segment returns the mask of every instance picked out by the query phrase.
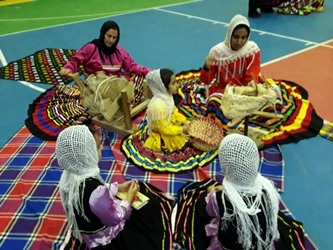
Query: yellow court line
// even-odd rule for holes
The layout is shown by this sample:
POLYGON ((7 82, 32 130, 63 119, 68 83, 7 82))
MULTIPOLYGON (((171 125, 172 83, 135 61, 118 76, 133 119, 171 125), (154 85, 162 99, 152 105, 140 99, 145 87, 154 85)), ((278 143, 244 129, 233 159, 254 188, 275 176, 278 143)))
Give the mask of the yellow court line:
POLYGON ((35 0, 0 0, 0 6, 4 6, 16 4, 28 2, 31 2, 35 0))

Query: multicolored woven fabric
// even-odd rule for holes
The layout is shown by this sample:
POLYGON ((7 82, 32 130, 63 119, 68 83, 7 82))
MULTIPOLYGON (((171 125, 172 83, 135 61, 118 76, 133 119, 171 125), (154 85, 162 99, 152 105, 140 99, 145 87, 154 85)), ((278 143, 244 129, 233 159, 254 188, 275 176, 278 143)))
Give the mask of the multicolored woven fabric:
MULTIPOLYGON (((25 121, 25 124, 32 134, 44 140, 56 140, 58 134, 65 128, 72 125, 86 124, 91 121, 91 117, 81 103, 80 92, 77 85, 57 85, 47 90, 34 100, 32 104, 29 105, 28 112, 28 117, 25 121)), ((141 103, 143 92, 144 94, 144 77, 140 76, 133 76, 134 88, 134 97, 131 101, 132 108, 141 103)))
MULTIPOLYGON (((10 80, 17 80, 37 83, 58 84, 67 84, 73 81, 58 74, 59 70, 65 65, 71 56, 75 54, 76 50, 70 49, 66 49, 46 48, 28 56, 16 61, 11 62, 7 65, 1 68, 0 69, 0 78, 10 80)), ((78 72, 83 75, 83 69, 79 68, 78 72)))
MULTIPOLYGON (((323 120, 317 116, 312 105, 307 99, 307 92, 301 87, 293 83, 269 79, 269 84, 275 84, 280 87, 283 98, 282 103, 279 99, 276 104, 276 112, 285 116, 281 119, 273 118, 266 118, 258 116, 251 116, 250 121, 250 125, 267 131, 267 134, 260 137, 265 149, 281 144, 296 142, 302 139, 312 137, 318 135, 319 131, 322 126, 323 120)), ((154 152, 144 147, 144 142, 147 138, 147 132, 148 128, 144 120, 141 124, 141 130, 130 136, 123 141, 122 148, 125 155, 136 165, 144 170, 152 171, 162 173, 166 172, 173 173, 178 173, 210 165, 219 164, 213 162, 217 154, 217 150, 209 152, 204 152, 197 149, 190 145, 181 150, 170 153, 164 152, 162 153, 154 152)), ((192 118, 207 116, 211 117, 221 123, 224 130, 228 132, 238 126, 238 124, 231 128, 226 125, 230 121, 225 118, 220 108, 222 94, 213 94, 206 104, 206 88, 200 80, 200 71, 190 71, 188 72, 182 72, 177 75, 176 81, 180 87, 179 91, 180 101, 178 107, 181 112, 187 117, 192 118)), ((274 112, 273 107, 265 106, 260 110, 271 113, 274 112)), ((217 171, 220 172, 219 166, 217 171)))
MULTIPOLYGON (((308 95, 307 91, 303 88, 295 83, 283 80, 267 79, 268 83, 277 85, 280 89, 283 97, 282 102, 278 99, 276 103, 276 110, 278 114, 283 114, 284 118, 280 119, 274 118, 266 118, 252 115, 249 119, 250 121, 250 126, 264 130, 268 133, 259 139, 264 143, 264 147, 280 144, 285 144, 293 142, 297 142, 303 139, 313 137, 319 134, 319 132, 323 125, 323 119, 317 115, 313 106, 307 99, 308 95)), ((208 116, 220 120, 225 131, 229 131, 236 128, 239 124, 231 128, 226 125, 229 121, 224 116, 220 108, 221 102, 222 94, 213 94, 207 102, 205 94, 206 88, 200 81, 200 71, 190 71, 188 72, 183 72, 177 75, 177 80, 180 87, 179 91, 182 101, 179 108, 187 117, 208 116)), ((268 106, 264 106, 260 111, 273 113, 275 108, 268 106)))
MULTIPOLYGON (((142 120, 140 125, 141 130, 129 136, 123 140, 121 147, 122 152, 127 158, 123 157, 120 161, 126 161, 130 160, 129 165, 134 165, 144 171, 151 171, 157 173, 180 173, 199 168, 199 173, 201 168, 203 168, 211 174, 213 179, 221 180, 222 176, 221 168, 217 158, 218 150, 214 150, 209 152, 205 152, 195 148, 191 145, 186 146, 183 150, 167 154, 163 153, 155 152, 144 147, 144 142, 147 137, 147 129, 148 129, 146 120, 142 120)), ((273 179, 281 190, 283 189, 283 170, 284 164, 281 150, 278 146, 274 146, 262 151, 261 152, 261 170, 262 174, 273 179)), ((137 170, 130 175, 134 177, 137 170)), ((132 169, 128 169, 129 172, 132 169)))
POLYGON ((28 113, 28 117, 25 121, 25 124, 32 134, 33 134, 44 140, 55 140, 60 132, 66 127, 74 125, 85 124, 89 122, 91 118, 80 102, 80 92, 76 86, 56 85, 43 93, 29 105, 28 113))
MULTIPOLYGON (((280 88, 283 94, 283 103, 276 103, 277 113, 284 114, 285 118, 280 120, 268 119, 264 119, 260 117, 251 117, 252 125, 258 122, 267 128, 275 131, 262 138, 265 146, 295 142, 300 140, 318 135, 324 121, 317 115, 312 105, 307 99, 308 96, 306 90, 294 83, 285 81, 269 79, 271 84, 277 84, 280 88)), ((53 102, 63 103, 61 100, 55 100, 63 96, 56 93, 56 89, 50 89, 37 98, 29 108, 28 117, 26 124, 33 134, 47 140, 54 140, 59 132, 70 123, 75 124, 75 120, 81 124, 86 117, 81 116, 82 109, 77 102, 77 97, 74 97, 74 103, 70 103, 72 97, 68 95, 69 102, 65 104, 66 108, 63 113, 59 108, 57 113, 49 109, 53 102), (69 123, 56 122, 63 114, 69 123), (33 120, 31 116, 36 116, 33 120), (39 121, 35 118, 38 117, 39 121)), ((5 67, 0 68, 0 78, 15 80, 22 80, 34 82, 44 82, 42 75, 49 76, 51 81, 47 78, 46 82, 56 84, 64 83, 67 84, 70 80, 61 78, 57 73, 61 68, 75 52, 75 50, 49 48, 37 52, 16 62, 11 63, 5 67), (15 74, 10 73, 11 68, 15 69, 15 74)), ((177 75, 177 81, 180 87, 181 102, 179 108, 184 114, 190 117, 206 116, 207 113, 212 114, 216 114, 217 118, 224 124, 224 130, 228 131, 230 129, 225 124, 229 121, 223 115, 219 108, 220 104, 220 96, 213 96, 210 102, 212 105, 207 106, 205 100, 205 88, 199 79, 200 73, 199 69, 190 71, 182 72, 177 75)), ((136 77, 134 82, 138 84, 135 89, 137 99, 134 100, 134 105, 139 100, 142 93, 142 86, 143 78, 136 77)), ((263 111, 273 112, 272 107, 263 107, 263 111)), ((64 103, 60 106, 64 107, 64 103)))
POLYGON ((165 152, 156 152, 145 147, 144 144, 148 136, 148 128, 146 120, 143 121, 140 126, 142 129, 125 139, 122 145, 122 149, 127 158, 131 160, 136 166, 140 167, 144 170, 153 171, 161 173, 165 172, 174 173, 178 173, 190 170, 207 165, 211 161, 215 158, 218 152, 215 150, 208 152, 201 151, 195 148, 190 144, 182 149, 183 150, 178 150, 171 153, 165 152))
POLYGON ((330 122, 326 124, 320 131, 320 135, 325 138, 333 141, 333 122, 330 122))

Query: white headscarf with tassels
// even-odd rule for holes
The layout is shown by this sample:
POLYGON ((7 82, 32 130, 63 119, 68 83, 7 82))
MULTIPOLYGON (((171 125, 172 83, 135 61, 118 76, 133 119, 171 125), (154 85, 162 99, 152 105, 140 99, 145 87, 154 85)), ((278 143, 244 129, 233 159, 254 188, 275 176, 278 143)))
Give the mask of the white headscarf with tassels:
MULTIPOLYGON (((254 59, 254 54, 260 50, 258 46, 255 42, 249 40, 250 33, 247 40, 243 47, 236 51, 231 48, 231 38, 235 28, 239 25, 246 25, 250 30, 250 24, 246 17, 239 14, 237 14, 230 20, 224 41, 217 44, 210 49, 209 55, 214 56, 216 61, 222 66, 225 67, 230 64, 238 62, 238 66, 242 71, 244 68, 244 57, 251 55, 253 55, 253 61, 254 59)), ((234 76, 235 72, 228 72, 234 76)), ((246 67, 248 67, 253 63, 249 63, 251 64, 246 67)), ((228 74, 225 75, 226 79, 228 74)))
POLYGON ((63 167, 64 170, 60 180, 60 194, 62 202, 67 218, 69 225, 72 225, 74 237, 82 242, 82 239, 76 220, 74 211, 76 210, 81 216, 88 220, 84 213, 83 200, 83 192, 80 193, 80 185, 83 184, 83 191, 85 186, 85 180, 90 177, 99 179, 103 183, 98 165, 99 158, 98 157, 96 142, 93 135, 87 126, 83 125, 76 125, 64 129, 57 137, 56 146, 56 156, 59 166, 63 167))
POLYGON ((157 120, 168 119, 169 122, 174 108, 174 100, 172 94, 170 94, 164 85, 160 73, 160 69, 154 70, 149 72, 146 76, 147 81, 149 87, 153 94, 153 97, 149 103, 147 110, 147 120, 150 131, 152 128, 153 122, 157 120))
POLYGON ((244 250, 251 249, 252 239, 252 233, 257 239, 257 245, 254 249, 267 249, 273 245, 273 241, 279 237, 277 225, 277 220, 279 201, 280 197, 272 182, 258 173, 259 163, 259 155, 257 147, 253 140, 246 136, 238 134, 232 134, 226 136, 221 142, 219 150, 219 158, 224 174, 223 184, 222 201, 225 213, 221 217, 221 229, 225 230, 230 222, 235 218, 237 222, 238 242, 243 245, 244 250), (261 211, 262 208, 266 221, 266 235, 262 237, 262 231, 257 214, 261 211), (230 201, 233 207, 232 211, 226 208, 226 198, 230 201))

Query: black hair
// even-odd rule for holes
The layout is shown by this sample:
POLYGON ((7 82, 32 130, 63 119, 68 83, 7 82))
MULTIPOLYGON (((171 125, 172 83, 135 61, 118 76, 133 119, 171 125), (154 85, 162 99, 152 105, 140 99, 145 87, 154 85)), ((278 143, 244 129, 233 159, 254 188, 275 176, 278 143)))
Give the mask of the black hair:
POLYGON ((102 138, 100 134, 97 130, 95 126, 92 124, 88 124, 90 125, 86 125, 93 136, 96 142, 96 146, 99 147, 101 144, 102 146, 102 138), (97 141, 98 140, 100 141, 97 141))
MULTIPOLYGON (((117 23, 113 21, 107 21, 101 26, 100 30, 100 34, 98 39, 94 39, 91 43, 95 44, 98 48, 99 50, 104 52, 105 54, 110 55, 116 52, 117 52, 117 45, 120 39, 120 29, 117 23), (107 31, 111 29, 116 30, 117 30, 118 34, 117 38, 115 42, 111 47, 107 47, 104 42, 104 38, 107 31)), ((102 56, 100 52, 101 58, 102 56)))
POLYGON ((246 29, 248 34, 247 37, 248 38, 250 34, 250 27, 244 24, 241 24, 237 25, 234 29, 232 33, 232 37, 236 29, 245 28, 246 29))
POLYGON ((117 31, 118 33, 117 39, 115 43, 113 44, 111 48, 114 49, 117 45, 119 41, 120 37, 120 29, 117 23, 113 21, 106 21, 101 27, 100 31, 99 42, 104 44, 104 37, 108 30, 112 29, 117 31))
POLYGON ((163 83, 166 89, 168 90, 172 75, 174 75, 174 73, 171 69, 165 68, 161 69, 160 70, 160 75, 163 83))
POLYGON ((93 136, 94 136, 98 133, 97 132, 95 128, 92 124, 88 124, 90 125, 86 125, 93 136))

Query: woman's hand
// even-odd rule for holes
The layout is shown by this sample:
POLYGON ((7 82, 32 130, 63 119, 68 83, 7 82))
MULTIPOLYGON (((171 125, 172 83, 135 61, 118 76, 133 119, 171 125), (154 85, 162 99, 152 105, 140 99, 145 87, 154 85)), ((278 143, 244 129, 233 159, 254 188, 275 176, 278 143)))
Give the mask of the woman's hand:
POLYGON ((183 134, 188 135, 189 133, 189 124, 186 124, 182 126, 183 132, 183 134))
POLYGON ((210 55, 208 55, 205 60, 205 64, 204 67, 209 70, 211 65, 214 63, 215 59, 215 57, 210 55))
POLYGON ((59 74, 63 76, 67 76, 69 74, 74 74, 68 69, 62 68, 59 72, 59 74))
POLYGON ((132 179, 134 180, 124 182, 120 184, 118 184, 118 191, 121 192, 128 192, 129 189, 132 183, 135 183, 138 187, 138 181, 136 179, 132 179))
POLYGON ((139 189, 139 186, 137 182, 133 181, 132 182, 131 180, 130 185, 128 189, 127 195, 127 199, 126 199, 130 204, 133 203, 134 198, 136 195, 139 189))
POLYGON ((188 125, 192 122, 190 120, 186 120, 180 124, 183 125, 181 126, 188 125))
POLYGON ((207 193, 215 192, 218 191, 223 190, 223 185, 219 185, 215 186, 211 186, 207 188, 207 193))

